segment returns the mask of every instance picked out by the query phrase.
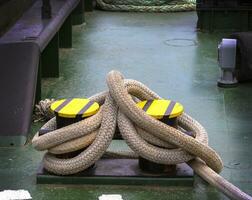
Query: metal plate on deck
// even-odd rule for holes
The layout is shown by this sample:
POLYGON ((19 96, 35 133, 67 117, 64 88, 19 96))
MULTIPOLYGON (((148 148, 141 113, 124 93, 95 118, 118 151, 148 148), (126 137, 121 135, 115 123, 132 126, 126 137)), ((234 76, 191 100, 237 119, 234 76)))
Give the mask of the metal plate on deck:
POLYGON ((138 168, 138 159, 123 159, 107 158, 103 158, 96 162, 95 166, 80 173, 74 175, 62 176, 55 175, 48 172, 44 169, 42 165, 40 167, 37 174, 37 183, 40 184, 87 184, 106 185, 104 184, 113 185, 145 185, 180 186, 192 186, 194 178, 193 177, 193 171, 186 163, 177 165, 176 172, 172 172, 159 174, 153 174, 144 172, 138 168))

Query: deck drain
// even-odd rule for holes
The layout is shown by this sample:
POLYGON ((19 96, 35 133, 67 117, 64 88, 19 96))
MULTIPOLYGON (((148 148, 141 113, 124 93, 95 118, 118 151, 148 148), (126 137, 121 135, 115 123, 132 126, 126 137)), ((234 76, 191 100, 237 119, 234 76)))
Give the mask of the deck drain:
POLYGON ((169 46, 178 47, 184 47, 193 46, 197 46, 197 42, 195 40, 191 39, 182 39, 176 38, 178 39, 174 38, 176 39, 170 39, 165 41, 164 43, 169 46))
POLYGON ((251 165, 247 163, 245 164, 241 162, 237 161, 231 161, 226 165, 225 166, 226 168, 231 169, 247 169, 251 168, 251 165))

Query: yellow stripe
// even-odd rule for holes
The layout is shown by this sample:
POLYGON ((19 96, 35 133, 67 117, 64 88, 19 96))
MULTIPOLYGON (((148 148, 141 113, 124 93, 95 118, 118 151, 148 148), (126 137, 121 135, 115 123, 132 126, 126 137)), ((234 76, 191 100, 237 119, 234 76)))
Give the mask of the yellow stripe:
POLYGON ((86 111, 82 116, 84 117, 88 117, 93 115, 96 114, 99 108, 98 102, 97 104, 96 102, 92 104, 86 111))
POLYGON ((82 117, 88 117, 93 115, 96 114, 99 109, 99 104, 95 102, 93 103, 89 107, 88 102, 89 104, 91 103, 89 99, 85 99, 75 98, 73 99, 64 99, 56 101, 50 106, 51 111, 55 112, 58 116, 66 118, 74 118, 80 115, 80 111, 82 111, 85 106, 88 105, 88 107, 86 111, 82 115, 82 117), (63 108, 62 105, 67 101, 69 101, 63 108), (59 111, 57 110, 61 107, 60 106, 62 107, 59 111))
POLYGON ((176 103, 176 104, 173 109, 172 113, 170 114, 169 118, 174 118, 179 116, 183 113, 184 109, 182 105, 180 103, 176 103))
POLYGON ((139 108, 143 109, 143 108, 147 102, 146 100, 144 101, 140 101, 142 102, 137 103, 137 105, 139 108))
POLYGON ((64 99, 56 101, 53 103, 52 104, 50 107, 51 111, 54 112, 56 108, 57 108, 67 99, 64 99))
MULTIPOLYGON (((169 106, 172 101, 171 100, 167 100, 161 99, 163 100, 154 100, 151 105, 150 105, 146 111, 147 114, 157 119, 161 119, 166 116, 166 117, 168 116, 166 112, 169 106)), ((180 116, 183 112, 184 108, 183 107, 180 103, 176 102, 173 108, 169 114, 169 118, 174 118, 180 116)), ((138 103, 137 102, 137 106, 143 110, 148 101, 143 101, 138 103)))
POLYGON ((89 101, 88 99, 73 99, 73 100, 59 111, 58 114, 60 117, 71 118, 75 118, 78 113, 89 101))
POLYGON ((160 119, 163 118, 164 115, 167 109, 170 102, 171 101, 164 100, 161 100, 157 101, 153 101, 153 102, 149 108, 146 112, 147 114, 152 116, 156 118, 156 119, 160 119))

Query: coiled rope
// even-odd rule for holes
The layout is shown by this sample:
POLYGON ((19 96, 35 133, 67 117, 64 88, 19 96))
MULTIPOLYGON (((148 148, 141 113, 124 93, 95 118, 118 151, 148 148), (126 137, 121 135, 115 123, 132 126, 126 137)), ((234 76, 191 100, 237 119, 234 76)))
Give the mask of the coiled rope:
POLYGON ((102 9, 102 10, 113 11, 118 11, 137 12, 171 12, 188 11, 192 11, 196 9, 196 0, 96 0, 98 7, 102 9))
POLYGON ((113 71, 108 74, 107 78, 108 92, 103 92, 89 98, 89 99, 97 102, 101 105, 101 109, 93 116, 71 125, 56 130, 56 121, 54 117, 41 128, 54 130, 40 137, 37 132, 32 141, 33 146, 38 150, 42 151, 48 150, 43 159, 44 167, 49 171, 56 174, 61 175, 75 174, 88 168, 104 155, 113 138, 117 124, 124 140, 133 151, 128 153, 122 152, 109 152, 107 153, 119 156, 135 157, 140 156, 151 161, 162 164, 172 165, 187 162, 197 174, 231 198, 240 200, 252 200, 252 198, 217 174, 222 171, 223 165, 221 159, 217 153, 211 148, 208 145, 207 133, 202 125, 185 113, 178 118, 179 128, 193 132, 195 137, 191 137, 185 134, 181 131, 165 124, 148 115, 136 106, 137 101, 142 100, 161 99, 158 95, 141 83, 137 81, 124 79, 122 75, 117 71, 113 71), (65 159, 56 157, 57 155, 71 152, 85 148, 81 153, 74 157, 65 159))

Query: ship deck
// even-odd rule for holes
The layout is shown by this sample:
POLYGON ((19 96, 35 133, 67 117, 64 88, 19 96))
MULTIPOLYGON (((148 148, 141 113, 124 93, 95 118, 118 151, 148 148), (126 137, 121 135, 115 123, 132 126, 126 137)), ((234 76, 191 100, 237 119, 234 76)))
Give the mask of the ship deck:
MULTIPOLYGON (((208 132, 210 144, 221 156, 225 166, 221 175, 246 192, 252 194, 252 111, 252 95, 251 90, 252 84, 247 83, 231 89, 218 88, 216 84, 219 74, 217 60, 217 42, 229 33, 201 33, 196 31, 197 16, 195 12, 164 14, 122 13, 95 11, 86 15, 86 25, 74 27, 73 36, 73 49, 60 50, 60 77, 43 79, 42 86, 42 98, 87 97, 106 89, 105 78, 109 71, 115 69, 121 71, 126 77, 138 80, 144 83, 163 97, 178 101, 184 105, 185 111, 202 123, 208 132)), ((179 199, 187 200, 192 199, 227 199, 226 197, 200 179, 196 177, 194 187, 129 186, 53 185, 36 185, 36 173, 44 153, 35 151, 29 142, 23 147, 0 148, 0 189, 27 189, 35 200, 54 199, 78 200, 79 199, 92 200, 103 194, 121 194, 124 200, 160 199, 158 200, 179 199)), ((37 123, 32 125, 30 137, 38 130, 42 123, 37 123)))

